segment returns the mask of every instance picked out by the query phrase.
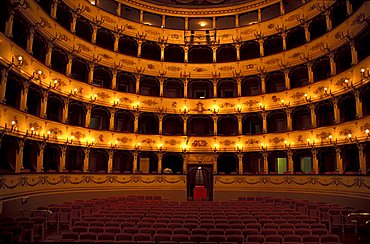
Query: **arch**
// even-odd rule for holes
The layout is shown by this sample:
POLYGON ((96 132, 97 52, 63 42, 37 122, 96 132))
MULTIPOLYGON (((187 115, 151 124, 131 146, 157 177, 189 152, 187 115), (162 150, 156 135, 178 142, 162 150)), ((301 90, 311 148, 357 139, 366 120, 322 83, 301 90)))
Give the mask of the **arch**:
POLYGON ((29 33, 30 27, 28 23, 17 13, 19 12, 15 12, 14 15, 12 33, 12 37, 11 37, 16 44, 22 48, 22 49, 27 50, 27 46, 29 33))
POLYGON ((243 173, 246 174, 263 174, 264 172, 264 160, 262 155, 258 152, 247 152, 249 153, 244 153, 242 161, 243 161, 243 173))
POLYGON ((117 131, 131 133, 135 132, 134 131, 134 120, 135 120, 134 116, 130 111, 124 110, 118 110, 115 114, 115 126, 114 130, 117 131))
POLYGON ((213 97, 213 84, 211 81, 207 80, 194 80, 196 79, 192 80, 188 83, 188 92, 187 94, 189 98, 209 98, 213 97))
POLYGON ((313 156, 311 151, 306 149, 303 149, 299 150, 295 150, 294 149, 292 157, 293 163, 294 170, 293 168, 294 173, 303 173, 305 174, 314 172, 313 161, 313 156))
POLYGON ((312 68, 314 76, 314 81, 317 82, 328 78, 331 76, 331 72, 330 61, 329 57, 325 56, 325 57, 320 58, 315 61, 312 68))
POLYGON ((272 93, 282 91, 286 89, 285 84, 285 76, 283 72, 279 72, 272 72, 267 75, 266 80, 266 93, 272 93))
POLYGON ((296 27, 289 30, 286 35, 286 44, 287 50, 292 49, 296 47, 300 46, 306 43, 305 33, 305 29, 302 27, 296 27))
POLYGON ((162 162, 162 168, 163 170, 167 168, 172 169, 170 170, 174 173, 181 174, 183 171, 183 157, 178 153, 166 153, 163 155, 162 162))
POLYGON ((325 126, 333 125, 334 123, 334 108, 332 102, 328 101, 324 101, 317 104, 316 105, 315 110, 317 121, 317 125, 318 127, 325 126))
POLYGON ((158 117, 153 113, 145 112, 140 114, 138 119, 139 129, 139 133, 144 134, 158 134, 159 132, 159 122, 158 117))
POLYGON ((161 59, 161 50, 160 46, 153 42, 143 42, 141 48, 141 57, 147 59, 160 61, 161 59))
POLYGON ((308 28, 310 33, 310 40, 312 41, 317 38, 325 34, 327 31, 326 19, 324 15, 319 15, 317 16, 311 20, 308 28))
POLYGON ((257 58, 261 57, 260 56, 260 46, 258 42, 254 41, 247 41, 249 42, 244 42, 240 47, 240 60, 247 60, 257 58))
POLYGON ((109 158, 108 154, 105 150, 99 149, 93 149, 90 151, 89 160, 89 172, 94 173, 107 173, 108 171, 108 158, 109 158))
POLYGON ((109 130, 110 120, 110 111, 105 107, 97 106, 93 106, 95 107, 92 107, 91 111, 90 128, 101 130, 109 130))
POLYGON ((254 134, 259 134, 263 133, 263 121, 261 115, 257 113, 247 113, 249 114, 245 114, 242 120, 242 131, 243 135, 254 134))
POLYGON ((287 131, 287 116, 285 111, 281 110, 274 110, 269 113, 267 117, 267 129, 268 133, 280 132, 284 132, 287 131))
POLYGON ((291 115, 292 119, 292 129, 295 130, 300 130, 307 129, 312 127, 311 118, 311 111, 309 107, 305 106, 298 106, 300 107, 295 107, 292 111, 291 115))
POLYGON ((125 173, 129 174, 133 172, 133 163, 134 159, 132 153, 128 151, 115 151, 113 155, 113 173, 125 173))
POLYGON ((237 135, 238 133, 238 119, 233 115, 222 115, 218 117, 217 126, 217 134, 220 135, 228 135, 226 136, 233 135, 237 135))
POLYGON ((0 172, 5 174, 6 173, 14 173, 15 171, 16 166, 17 154, 19 147, 18 138, 6 135, 5 135, 2 137, 0 137, 0 143, 1 141, 0 148, 0 172))
POLYGON ((6 23, 6 22, 9 17, 9 11, 10 13, 8 6, 9 6, 7 2, 5 1, 0 1, 0 32, 5 33, 6 23))
POLYGON ((81 126, 84 127, 86 122, 85 123, 86 117, 86 108, 84 104, 76 101, 72 101, 69 103, 68 114, 68 124, 77 126, 81 126))
POLYGON ((184 86, 182 81, 178 79, 167 79, 166 81, 165 79, 163 86, 164 86, 163 91, 163 96, 165 97, 176 98, 180 98, 184 97, 184 86))
POLYGON ((96 86, 111 89, 112 74, 111 70, 105 67, 101 66, 95 66, 94 68, 93 81, 93 85, 96 86))
POLYGON ((36 31, 34 35, 33 42, 32 53, 35 58, 40 62, 44 64, 45 62, 47 52, 48 48, 48 45, 44 37, 42 36, 37 32, 36 31))
POLYGON ((291 69, 289 73, 290 87, 291 89, 305 86, 309 84, 309 82, 308 71, 307 66, 303 65, 299 66, 297 66, 291 69))
POLYGON ((22 171, 27 172, 36 172, 37 168, 37 164, 38 156, 40 152, 39 144, 37 142, 30 140, 26 139, 24 143, 23 154, 22 171))
POLYGON ((212 63, 213 61, 213 52, 211 48, 212 47, 201 45, 197 45, 195 46, 191 46, 188 51, 188 62, 191 63, 212 63))
POLYGON ((141 173, 158 173, 158 158, 155 152, 143 151, 142 153, 141 151, 138 157, 138 171, 136 172, 141 173), (143 169, 143 163, 142 165, 143 158, 147 158, 149 161, 149 167, 148 172, 147 172, 144 170, 143 169))
POLYGON ((72 78, 85 83, 88 83, 89 72, 90 68, 89 64, 84 60, 79 58, 74 58, 72 62, 71 71, 71 76, 72 78))
POLYGON ((355 38, 355 47, 357 52, 358 62, 360 62, 370 55, 370 46, 367 44, 370 43, 370 30, 368 29, 366 29, 366 30, 356 37, 355 38))
POLYGON ((333 173, 337 171, 337 165, 336 154, 336 150, 332 147, 326 147, 318 149, 317 159, 318 158, 319 173, 333 173))
POLYGON ((100 28, 97 30, 96 39, 96 45, 104 48, 110 50, 114 50, 114 46, 115 38, 114 34, 109 30, 105 28, 100 28))
POLYGON ((356 100, 354 94, 350 93, 348 93, 346 94, 341 96, 338 101, 338 106, 340 113, 340 122, 343 123, 349 121, 354 120, 357 118, 356 109, 356 100))
POLYGON ((268 170, 269 174, 283 174, 287 172, 288 172, 288 162, 287 153, 284 151, 274 151, 270 152, 267 158, 268 162, 268 170))
POLYGON ((28 89, 27 98, 27 102, 26 104, 28 113, 36 116, 40 116, 41 108, 41 104, 43 97, 41 89, 39 87, 34 85, 30 85, 28 89))
POLYGON ((260 77, 256 76, 246 76, 242 81, 242 96, 250 96, 261 95, 262 93, 261 81, 260 77))
POLYGON ((47 143, 45 146, 44 150, 43 161, 43 167, 45 172, 62 172, 63 170, 64 169, 60 169, 60 158, 61 152, 59 146, 56 144, 51 144, 47 143))
POLYGON ((343 170, 344 174, 351 173, 358 173, 360 169, 359 154, 359 150, 356 144, 352 144, 350 145, 343 145, 341 149, 341 155, 343 166, 343 170))
POLYGON ((120 53, 135 57, 139 56, 138 55, 138 45, 135 39, 131 38, 127 36, 121 36, 119 40, 118 49, 120 53))
POLYGON ((24 92, 24 88, 23 85, 24 80, 16 74, 12 72, 9 72, 7 79, 6 88, 5 99, 6 105, 10 106, 17 109, 20 109, 20 105, 22 93, 24 92))
POLYGON ((60 96, 56 94, 52 93, 51 92, 48 96, 47 101, 47 106, 46 111, 47 119, 58 122, 65 122, 61 120, 63 119, 62 118, 64 107, 64 102, 60 96))
POLYGON ((238 157, 233 153, 222 153, 218 156, 217 161, 217 173, 220 174, 237 174, 238 172, 238 165, 239 165, 238 161, 238 157))
POLYGON ((169 45, 165 47, 164 52, 164 61, 167 62, 172 62, 183 63, 184 61, 184 49, 178 45, 169 45))
POLYGON ((62 74, 66 74, 66 69, 68 62, 68 56, 66 52, 59 48, 55 47, 52 49, 51 62, 51 68, 56 71, 62 74))
POLYGON ((370 113, 370 86, 368 85, 362 88, 360 92, 360 98, 362 102, 362 110, 363 116, 369 115, 370 113))
POLYGON ((237 84, 235 80, 233 79, 222 79, 218 81, 217 88, 217 93, 218 97, 224 98, 228 98, 237 97, 237 84))
POLYGON ((66 152, 66 164, 65 166, 68 171, 73 173, 74 172, 83 172, 85 154, 82 148, 78 147, 67 147, 66 152))
POLYGON ((154 78, 156 77, 145 76, 143 77, 142 77, 140 81, 139 92, 141 95, 156 96, 160 96, 160 85, 158 79, 154 78))
POLYGON ((132 74, 125 72, 119 72, 117 75, 116 81, 117 85, 117 90, 120 91, 131 93, 136 93, 136 79, 132 74))
POLYGON ((352 60, 351 47, 348 45, 346 45, 336 50, 334 60, 335 58, 336 68, 336 74, 338 74, 352 67, 352 60))
POLYGON ((330 12, 330 16, 332 24, 332 28, 334 28, 336 27, 345 21, 347 17, 347 12, 346 1, 336 1, 332 7, 330 12))
POLYGON ((61 2, 57 4, 56 18, 56 22, 58 22, 58 23, 69 31, 71 26, 71 25, 73 19, 72 14, 70 10, 64 3, 61 2))
POLYGON ((278 53, 283 51, 283 40, 281 36, 279 35, 272 35, 274 36, 270 36, 265 39, 263 44, 264 48, 264 55, 266 56, 278 53))
POLYGON ((93 29, 92 26, 88 20, 82 17, 78 17, 76 20, 75 33, 76 35, 85 40, 89 42, 91 42, 93 33, 93 29))
POLYGON ((190 135, 197 135, 202 136, 213 135, 214 130, 213 125, 213 121, 211 117, 209 116, 193 115, 188 118, 187 123, 187 134, 190 135))
POLYGON ((217 50, 216 53, 216 58, 217 62, 232 62, 237 60, 237 53, 236 49, 234 45, 226 44, 224 45, 220 45, 217 50))
POLYGON ((171 115, 169 114, 163 117, 163 134, 166 135, 183 135, 183 131, 184 123, 182 118, 178 115, 171 115))

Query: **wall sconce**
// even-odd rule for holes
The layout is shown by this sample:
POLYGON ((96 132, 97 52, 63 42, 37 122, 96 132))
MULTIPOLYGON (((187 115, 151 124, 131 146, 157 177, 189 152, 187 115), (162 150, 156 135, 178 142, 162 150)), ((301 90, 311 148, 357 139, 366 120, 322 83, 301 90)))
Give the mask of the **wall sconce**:
POLYGON ((72 144, 74 139, 76 138, 72 135, 69 139, 67 136, 66 141, 67 146, 68 144, 72 144))
POLYGON ((12 57, 12 61, 11 65, 12 65, 18 68, 22 66, 23 64, 23 56, 19 55, 16 55, 12 57))
POLYGON ((185 143, 182 147, 182 151, 183 153, 187 153, 189 151, 187 143, 186 145, 185 143))
POLYGON ((136 143, 138 144, 134 144, 134 147, 135 151, 140 151, 142 146, 140 142, 136 143))
POLYGON ((77 88, 73 88, 75 89, 71 90, 70 95, 72 96, 76 96, 78 92, 78 89, 77 88))
POLYGON ((337 144, 337 138, 334 140, 333 141, 332 135, 329 135, 328 137, 330 145, 331 144, 332 144, 336 146, 337 144))
POLYGON ((49 87, 47 88, 52 89, 50 88, 56 89, 59 84, 58 80, 56 78, 54 81, 49 83, 49 87))
POLYGON ((289 108, 290 104, 290 100, 287 104, 284 100, 281 100, 281 107, 285 108, 289 108))
POLYGON ((141 108, 140 103, 141 102, 135 102, 137 103, 133 104, 133 109, 138 112, 139 112, 141 108))
POLYGON ((306 93, 304 95, 305 100, 310 103, 311 103, 312 99, 311 101, 311 96, 307 96, 309 95, 306 93))
POLYGON ((16 121, 14 119, 11 123, 11 127, 9 131, 11 132, 16 129, 17 125, 16 121))
POLYGON ((181 112, 185 115, 188 114, 189 111, 187 107, 185 106, 184 106, 181 112))
POLYGON ((118 106, 120 102, 120 98, 119 100, 118 98, 113 101, 113 106, 118 106))
POLYGON ((367 137, 369 137, 370 136, 369 132, 370 134, 370 130, 368 129, 366 129, 365 132, 367 137))
POLYGON ((236 143, 236 151, 241 152, 243 151, 243 149, 242 145, 238 143, 237 145, 236 143))
POLYGON ((213 115, 217 115, 219 111, 219 108, 218 107, 214 105, 212 109, 208 109, 212 112, 213 115))
POLYGON ((310 137, 309 139, 308 137, 307 142, 308 147, 314 148, 315 144, 315 141, 312 141, 312 143, 310 137))
POLYGON ((361 76, 361 78, 369 78, 370 74, 370 73, 369 69, 364 70, 366 69, 365 68, 361 68, 360 72, 361 76))
POLYGON ((329 89, 326 87, 324 87, 324 92, 326 96, 332 96, 333 98, 333 95, 331 91, 331 89, 329 89))
POLYGON ((357 144, 357 140, 358 141, 356 136, 351 136, 353 135, 349 133, 348 135, 347 133, 347 138, 349 142, 356 142, 357 144))
POLYGON ((259 103, 259 109, 262 109, 260 110, 265 111, 265 105, 261 103, 259 103))
POLYGON ((90 96, 90 100, 91 102, 95 102, 97 99, 97 94, 94 94, 90 96))
POLYGON ((91 139, 86 141, 86 146, 89 148, 93 147, 95 144, 95 138, 91 138, 91 139))
POLYGON ((214 151, 216 154, 219 149, 219 145, 218 144, 214 144, 213 149, 213 153, 214 151))
POLYGON ((290 150, 291 146, 291 143, 285 140, 284 142, 284 146, 286 150, 290 150))
POLYGON ((347 78, 345 78, 344 81, 343 85, 348 88, 352 88, 353 90, 354 87, 352 81, 351 81, 347 78))
POLYGON ((235 110, 237 113, 241 113, 242 109, 241 105, 238 104, 235 109, 235 110))
POLYGON ((43 73, 41 70, 35 71, 37 70, 34 70, 31 78, 33 79, 40 80, 43 73))
POLYGON ((160 143, 157 147, 158 152, 163 152, 165 150, 162 143, 160 143))
POLYGON ((26 136, 31 136, 31 137, 35 135, 36 131, 35 133, 35 129, 36 128, 32 127, 30 129, 31 132, 29 132, 28 128, 26 131, 26 136))
POLYGON ((49 131, 47 131, 46 136, 44 132, 43 134, 43 139, 45 140, 49 139, 51 132, 49 131))
POLYGON ((113 141, 115 142, 111 142, 111 148, 113 149, 117 149, 118 147, 118 140, 113 141))
POLYGON ((263 143, 261 143, 261 150, 265 152, 266 150, 267 152, 268 145, 263 143))

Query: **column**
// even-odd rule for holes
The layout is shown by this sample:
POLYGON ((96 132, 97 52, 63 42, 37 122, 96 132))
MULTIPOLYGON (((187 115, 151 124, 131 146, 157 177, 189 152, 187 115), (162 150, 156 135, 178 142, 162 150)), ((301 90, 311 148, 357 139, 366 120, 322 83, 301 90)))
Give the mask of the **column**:
POLYGON ((13 9, 9 11, 9 16, 7 20, 6 19, 5 31, 5 35, 10 38, 12 37, 12 33, 14 18, 14 9, 13 9))
POLYGON ((97 25, 93 25, 93 31, 91 41, 92 44, 96 44, 96 39, 98 27, 97 25))
POLYGON ((288 163, 288 167, 287 171, 293 174, 294 173, 294 169, 293 158, 292 159, 293 154, 292 150, 287 150, 288 163))
POLYGON ((243 174, 243 155, 242 153, 238 153, 238 172, 240 175, 243 174))
POLYGON ((33 54, 33 48, 34 32, 35 32, 34 28, 30 28, 29 32, 30 30, 27 40, 27 51, 29 54, 33 54))
POLYGON ((135 118, 134 123, 134 133, 138 133, 138 121, 140 113, 139 112, 135 112, 134 115, 134 120, 135 118))
POLYGON ((187 63, 188 61, 188 52, 189 48, 190 47, 186 46, 182 48, 184 49, 184 62, 187 63))
POLYGON ((351 2, 348 0, 346 0, 346 6, 347 12, 347 16, 351 15, 353 11, 351 2))
POLYGON ((29 83, 27 82, 25 83, 24 84, 24 88, 21 94, 20 109, 22 111, 26 111, 27 109, 27 99, 28 93, 29 83))
POLYGON ((316 175, 317 174, 319 173, 318 158, 317 159, 318 150, 316 149, 311 149, 313 164, 313 169, 311 170, 315 171, 316 175))
POLYGON ((138 151, 134 151, 133 156, 134 156, 133 165, 133 173, 136 173, 138 169, 138 151))
POLYGON ((66 68, 66 76, 70 76, 71 74, 73 60, 73 56, 72 54, 68 54, 68 62, 66 68))
POLYGON ((237 80, 237 95, 239 98, 242 94, 242 82, 240 77, 238 75, 237 80))
POLYGON ((212 22, 212 29, 215 30, 216 28, 216 17, 213 17, 212 22))
POLYGON ((51 11, 50 15, 52 19, 53 18, 55 21, 56 17, 57 10, 58 4, 58 0, 53 0, 51 7, 51 11))
POLYGON ((287 90, 289 90, 291 86, 290 85, 289 71, 291 70, 287 69, 284 69, 285 82, 285 86, 287 90))
POLYGON ((70 28, 70 32, 74 34, 75 34, 76 28, 76 23, 78 15, 76 13, 72 13, 72 20, 70 28))
POLYGON ((158 158, 158 164, 157 167, 158 165, 157 171, 158 173, 162 173, 162 159, 163 155, 160 151, 158 154, 157 152, 158 158))
POLYGON ((160 46, 161 50, 160 60, 163 61, 164 61, 164 54, 165 48, 165 44, 161 44, 160 46))
POLYGON ((41 106, 40 113, 40 117, 45 118, 47 118, 47 108, 48 96, 48 92, 44 90, 42 92, 41 106))
POLYGON ((143 42, 141 39, 137 41, 138 45, 137 57, 141 57, 141 50, 142 42, 143 42))
POLYGON ((189 20, 188 22, 188 17, 185 17, 185 30, 188 30, 189 20))
POLYGON ((264 44, 263 46, 264 42, 263 38, 259 38, 258 41, 260 49, 260 56, 263 57, 264 55, 264 44))
POLYGON ((43 172, 44 170, 43 161, 44 153, 45 143, 41 143, 39 147, 39 151, 37 155, 37 163, 36 172, 43 172))
POLYGON ((85 158, 84 156, 83 168, 83 172, 88 172, 90 171, 89 166, 89 165, 90 149, 88 148, 84 148, 85 158))
POLYGON ((116 109, 112 108, 110 110, 110 124, 109 129, 110 131, 114 131, 115 127, 114 129, 115 121, 115 115, 116 109))
POLYGON ((183 115, 182 117, 183 121, 183 135, 186 135, 187 133, 187 119, 188 119, 187 115, 183 115))
POLYGON ((268 171, 268 152, 263 152, 263 161, 264 169, 264 173, 266 174, 270 173, 268 171))
POLYGON ((66 151, 67 147, 65 146, 60 146, 61 150, 60 159, 59 172, 63 172, 65 170, 66 160, 66 151))
POLYGON ((336 98, 333 99, 334 111, 334 123, 336 124, 340 123, 340 113, 338 105, 338 99, 336 98))
POLYGON ((310 35, 309 26, 309 22, 306 21, 304 24, 305 35, 306 43, 309 42, 310 42, 310 35))
POLYGON ((239 14, 235 15, 235 26, 236 28, 240 27, 239 20, 239 15, 237 15, 239 14))
POLYGON ((88 80, 88 84, 92 84, 93 82, 94 72, 95 64, 91 62, 90 64, 89 62, 90 70, 89 68, 88 80))
POLYGON ((215 46, 212 46, 213 56, 213 62, 216 63, 217 61, 217 46, 213 45, 215 46))
POLYGON ((62 118, 62 123, 68 123, 68 119, 69 107, 69 100, 68 98, 64 98, 63 100, 64 104, 62 118))
POLYGON ((265 112, 262 112, 263 124, 263 133, 267 133, 267 112, 263 111, 265 112))
POLYGON ((183 156, 183 174, 186 174, 187 172, 187 168, 188 158, 188 154, 184 153, 183 156))
POLYGON ((360 97, 360 93, 359 90, 356 90, 355 92, 356 108, 356 118, 359 118, 363 117, 362 102, 360 97))
POLYGON ((314 104, 310 104, 310 108, 311 122, 311 128, 315 128, 317 127, 317 123, 315 110, 315 106, 314 104))
POLYGON ((258 22, 261 22, 262 21, 261 8, 259 8, 258 11, 258 22))
POLYGON ((187 90, 188 84, 188 79, 187 78, 183 81, 184 87, 184 98, 187 98, 188 94, 187 95, 188 88, 187 90))
POLYGON ((112 82, 111 80, 112 89, 115 90, 117 89, 117 73, 118 73, 117 69, 113 69, 112 72, 112 82))
POLYGON ((331 52, 329 54, 330 61, 331 75, 331 76, 335 76, 336 74, 336 66, 334 58, 334 54, 335 53, 331 52))
POLYGON ((139 22, 142 23, 143 23, 144 15, 144 14, 143 10, 140 10, 140 15, 139 22))
POLYGON ((0 86, 0 103, 4 103, 5 102, 6 90, 7 81, 8 75, 8 69, 4 69, 3 73, 2 71, 0 86))
POLYGON ((314 76, 312 68, 312 61, 308 61, 307 63, 308 77, 308 83, 310 84, 314 83, 314 76))
POLYGON ((117 2, 117 6, 116 13, 117 16, 121 16, 121 3, 119 2, 117 2))
POLYGON ((217 163, 217 159, 218 155, 216 152, 213 156, 213 160, 214 164, 213 162, 213 168, 214 174, 217 174, 218 172, 217 163))
POLYGON ((89 104, 86 106, 86 114, 85 127, 88 128, 90 127, 91 118, 91 114, 92 106, 93 105, 89 104))
POLYGON ((160 83, 160 96, 162 97, 163 96, 164 84, 164 77, 160 77, 159 79, 160 83))
POLYGON ((136 82, 135 86, 136 88, 136 94, 139 94, 140 90, 140 83, 141 75, 139 74, 135 74, 136 82))
POLYGON ((365 156, 366 156, 363 150, 364 150, 364 148, 365 144, 362 144, 358 143, 357 145, 359 153, 359 165, 361 174, 366 174, 366 160, 365 156))
POLYGON ((118 51, 119 42, 120 34, 116 33, 114 33, 115 40, 114 43, 114 52, 118 52, 119 50, 118 51))
POLYGON ((330 10, 326 10, 328 11, 325 11, 324 16, 325 14, 326 22, 327 32, 328 32, 332 30, 332 23, 330 17, 330 10))
POLYGON ((213 133, 213 135, 217 135, 217 123, 218 117, 219 116, 215 115, 213 116, 212 116, 214 128, 213 133))
POLYGON ((240 114, 237 115, 238 121, 238 135, 242 135, 242 115, 240 114))
POLYGON ((163 15, 162 14, 161 27, 161 28, 165 28, 166 23, 166 19, 164 18, 167 16, 163 15))
POLYGON ((286 33, 284 30, 281 34, 283 43, 283 50, 285 51, 287 49, 286 40, 286 33))
POLYGON ((163 116, 164 118, 163 114, 159 114, 158 116, 159 120, 159 134, 162 134, 163 128, 163 116))
POLYGON ((287 130, 290 131, 292 130, 292 120, 291 113, 291 109, 287 108, 289 109, 286 109, 287 119, 287 130))
POLYGON ((285 1, 280 1, 280 15, 284 15, 285 13, 284 3, 283 2, 285 1))
POLYGON ((235 45, 237 57, 237 61, 240 61, 240 44, 239 43, 235 44, 235 45))
POLYGON ((342 159, 340 153, 341 151, 339 147, 334 148, 336 149, 336 155, 337 167, 337 171, 341 174, 343 174, 343 164, 342 159))
POLYGON ((16 155, 16 160, 15 173, 20 173, 23 167, 23 158, 24 144, 24 140, 22 139, 21 138, 18 142, 18 149, 16 155))
POLYGON ((350 42, 351 52, 352 64, 353 66, 357 64, 358 62, 358 58, 357 51, 356 49, 354 40, 352 39, 350 42))
POLYGON ((261 90, 262 94, 265 94, 266 92, 266 81, 265 83, 266 74, 262 73, 260 74, 261 84, 261 90))
POLYGON ((218 97, 217 90, 217 88, 218 82, 216 78, 214 78, 213 81, 213 97, 216 98, 218 97))
POLYGON ((108 155, 109 155, 108 162, 107 173, 112 173, 113 169, 113 158, 114 152, 113 150, 109 150, 108 155))
POLYGON ((47 51, 45 59, 45 65, 49 67, 51 66, 51 62, 52 50, 52 44, 51 42, 47 42, 47 51))

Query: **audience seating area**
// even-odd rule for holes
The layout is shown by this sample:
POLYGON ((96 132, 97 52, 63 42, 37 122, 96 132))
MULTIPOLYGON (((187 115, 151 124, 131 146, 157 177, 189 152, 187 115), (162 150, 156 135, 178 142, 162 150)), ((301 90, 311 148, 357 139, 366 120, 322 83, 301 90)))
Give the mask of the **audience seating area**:
POLYGON ((4 217, 0 218, 0 241, 28 242, 50 240, 50 233, 54 233, 55 241, 64 242, 106 242, 129 243, 180 243, 184 244, 199 243, 205 244, 218 243, 291 243, 340 243, 338 235, 331 233, 336 229, 335 233, 347 231, 357 231, 357 226, 347 219, 347 215, 352 212, 361 211, 352 208, 324 203, 315 203, 304 200, 282 199, 267 197, 240 197, 236 200, 219 202, 197 201, 180 202, 163 199, 157 196, 129 196, 125 197, 111 197, 104 199, 80 200, 39 207, 36 211, 22 212, 23 216, 14 218, 4 217))

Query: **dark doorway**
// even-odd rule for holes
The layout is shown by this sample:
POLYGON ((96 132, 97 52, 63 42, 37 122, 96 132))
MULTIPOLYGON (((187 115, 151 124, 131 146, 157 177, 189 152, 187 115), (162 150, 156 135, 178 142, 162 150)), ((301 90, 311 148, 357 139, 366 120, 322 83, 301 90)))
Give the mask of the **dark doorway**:
POLYGON ((200 187, 204 187, 206 191, 206 196, 205 200, 203 197, 203 200, 212 201, 213 199, 213 165, 188 165, 187 182, 187 198, 193 200, 194 198, 194 190, 196 186, 200 187))

